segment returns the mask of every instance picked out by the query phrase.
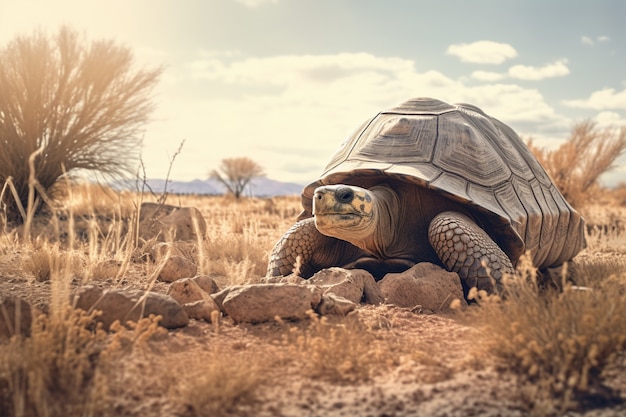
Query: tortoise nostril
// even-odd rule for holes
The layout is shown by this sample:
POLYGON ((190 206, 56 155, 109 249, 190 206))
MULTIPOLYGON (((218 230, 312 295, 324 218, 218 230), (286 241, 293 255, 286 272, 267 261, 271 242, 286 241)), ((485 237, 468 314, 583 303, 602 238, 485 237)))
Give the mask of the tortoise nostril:
POLYGON ((335 192, 335 199, 340 203, 351 203, 354 198, 354 193, 352 189, 350 187, 342 186, 343 187, 338 187, 335 192))

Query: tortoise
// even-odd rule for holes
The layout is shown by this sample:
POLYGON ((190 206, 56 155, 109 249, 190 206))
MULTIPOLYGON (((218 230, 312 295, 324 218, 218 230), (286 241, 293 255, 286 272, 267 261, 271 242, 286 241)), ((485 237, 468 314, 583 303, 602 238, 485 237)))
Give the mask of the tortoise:
POLYGON ((420 262, 432 262, 459 274, 466 296, 472 287, 492 292, 499 288, 504 274, 513 274, 521 255, 527 252, 539 271, 562 265, 585 247, 584 218, 569 205, 540 164, 513 129, 471 104, 450 104, 430 98, 415 98, 380 113, 368 120, 343 142, 319 178, 304 188, 301 197, 303 209, 296 222, 276 244, 270 256, 267 276, 291 275, 295 266, 300 276, 307 278, 322 269, 334 266, 366 269, 378 280, 390 272, 401 272, 420 262))

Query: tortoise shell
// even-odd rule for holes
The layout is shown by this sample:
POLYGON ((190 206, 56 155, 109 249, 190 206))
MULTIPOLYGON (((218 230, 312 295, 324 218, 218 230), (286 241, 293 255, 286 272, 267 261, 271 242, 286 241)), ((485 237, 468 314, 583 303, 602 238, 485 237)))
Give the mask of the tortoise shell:
POLYGON ((299 219, 312 217, 312 197, 316 188, 323 185, 346 184, 367 188, 385 182, 392 187, 395 181, 403 181, 444 196, 453 201, 465 204, 473 214, 481 219, 486 231, 508 255, 514 264, 525 251, 529 252, 535 266, 543 268, 559 265, 575 256, 585 245, 584 220, 566 201, 538 161, 513 129, 474 106, 466 104, 451 105, 441 101, 428 98, 418 98, 381 112, 366 122, 344 142, 326 167, 319 179, 305 187, 302 194, 303 211, 299 219))

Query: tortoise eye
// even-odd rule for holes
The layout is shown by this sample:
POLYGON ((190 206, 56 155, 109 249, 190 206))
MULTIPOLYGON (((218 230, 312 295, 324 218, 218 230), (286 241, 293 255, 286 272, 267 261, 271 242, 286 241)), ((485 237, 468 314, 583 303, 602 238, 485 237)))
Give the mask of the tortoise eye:
POLYGON ((340 203, 348 203, 352 202, 354 198, 354 194, 353 190, 349 187, 348 187, 342 186, 344 187, 338 187, 335 192, 335 199, 340 203))

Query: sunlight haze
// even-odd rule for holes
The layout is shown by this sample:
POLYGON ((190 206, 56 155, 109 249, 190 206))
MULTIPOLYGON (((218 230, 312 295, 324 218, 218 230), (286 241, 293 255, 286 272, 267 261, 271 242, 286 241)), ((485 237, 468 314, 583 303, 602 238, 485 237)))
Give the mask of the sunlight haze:
MULTIPOLYGON (((0 1, 0 42, 3 46, 17 35, 29 35, 38 27, 52 34, 63 24, 84 33, 87 39, 109 38, 129 47, 134 52, 138 65, 165 69, 154 96, 157 106, 144 137, 143 159, 149 178, 165 178, 170 160, 183 139, 185 144, 172 169, 173 180, 204 179, 225 157, 248 156, 260 164, 271 179, 306 184, 315 180, 343 139, 364 121, 380 111, 416 96, 428 96, 451 102, 471 103, 515 129, 524 138, 533 137, 535 144, 552 148, 568 137, 572 124, 594 118, 600 125, 626 126, 626 1, 471 1, 453 0, 445 2, 420 1, 320 0, 193 0, 176 2, 163 0, 103 1, 0 1)), ((626 180, 626 157, 621 157, 619 167, 602 178, 607 186, 626 180)))

